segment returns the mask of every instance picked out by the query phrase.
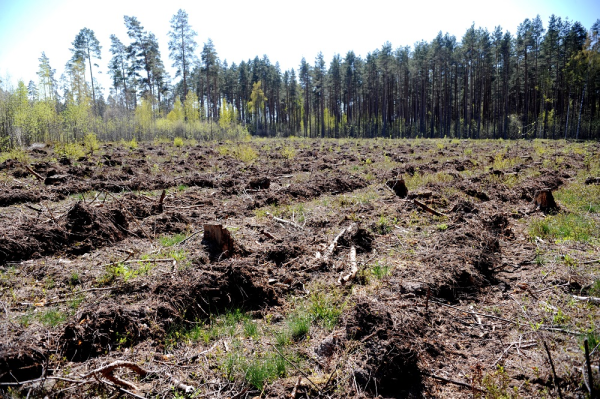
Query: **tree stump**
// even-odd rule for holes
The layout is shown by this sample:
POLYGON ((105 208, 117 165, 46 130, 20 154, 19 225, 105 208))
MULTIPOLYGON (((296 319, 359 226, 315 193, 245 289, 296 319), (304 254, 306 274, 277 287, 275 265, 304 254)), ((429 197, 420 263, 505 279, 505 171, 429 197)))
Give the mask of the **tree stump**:
POLYGON ((552 194, 551 190, 547 189, 543 189, 536 192, 533 200, 535 207, 539 209, 544 212, 549 212, 558 210, 558 206, 555 201, 552 194))
POLYGON ((394 191, 397 196, 401 198, 405 198, 408 194, 408 190, 405 184, 405 183, 404 179, 394 179, 386 182, 386 185, 394 191))
POLYGON ((229 231, 220 224, 212 225, 205 224, 204 227, 204 234, 203 239, 213 248, 215 252, 219 252, 223 253, 227 255, 232 255, 234 248, 234 242, 232 237, 229 231))

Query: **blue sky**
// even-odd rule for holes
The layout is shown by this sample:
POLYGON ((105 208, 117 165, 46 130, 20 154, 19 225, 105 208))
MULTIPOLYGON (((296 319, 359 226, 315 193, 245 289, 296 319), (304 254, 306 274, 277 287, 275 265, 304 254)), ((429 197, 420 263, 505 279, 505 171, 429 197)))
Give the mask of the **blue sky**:
POLYGON ((327 64, 335 53, 345 54, 349 49, 364 57, 387 41, 391 42, 394 48, 413 44, 421 40, 431 41, 439 31, 455 35, 459 40, 471 24, 487 28, 491 31, 498 25, 513 33, 525 18, 533 18, 539 13, 545 28, 551 14, 581 22, 587 30, 600 16, 600 1, 584 0, 505 0, 501 2, 481 1, 420 0, 402 1, 376 0, 360 1, 305 0, 297 2, 286 2, 278 0, 180 1, 152 2, 145 0, 105 0, 101 2, 76 0, 0 0, 0 79, 15 84, 18 79, 37 81, 38 59, 44 50, 59 78, 70 55, 69 48, 79 30, 86 27, 94 31, 102 46, 102 59, 98 62, 102 75, 98 75, 107 95, 110 82, 107 72, 107 65, 110 59, 110 34, 115 34, 125 43, 129 42, 123 22, 123 15, 136 16, 147 30, 158 36, 163 61, 173 75, 167 47, 170 18, 181 8, 187 11, 191 25, 198 33, 197 40, 200 46, 211 37, 221 60, 238 62, 266 54, 272 63, 279 62, 283 70, 297 68, 303 56, 311 65, 319 51, 323 52, 327 64))

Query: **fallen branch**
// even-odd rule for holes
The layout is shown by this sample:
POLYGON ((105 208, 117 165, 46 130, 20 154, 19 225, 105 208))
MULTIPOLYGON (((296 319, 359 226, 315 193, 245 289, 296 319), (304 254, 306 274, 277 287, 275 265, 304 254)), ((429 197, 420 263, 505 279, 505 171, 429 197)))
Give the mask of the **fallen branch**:
POLYGON ((149 373, 140 367, 136 364, 131 362, 121 361, 115 361, 115 362, 92 371, 82 377, 83 378, 88 378, 94 376, 100 375, 102 376, 116 385, 137 391, 138 389, 135 385, 131 383, 113 375, 115 369, 122 368, 128 368, 143 377, 149 373))
POLYGON ((573 295, 573 298, 579 301, 589 302, 596 303, 600 303, 600 298, 598 297, 589 297, 577 296, 573 295))
POLYGON ((425 204, 415 199, 413 199, 413 203, 417 205, 423 209, 424 210, 436 216, 446 216, 448 215, 439 212, 431 208, 425 204))
POLYGON ((432 374, 424 372, 422 374, 438 380, 450 383, 470 389, 474 391, 485 393, 485 391, 481 389, 467 383, 450 379, 432 374))
POLYGON ((296 399, 298 389, 302 380, 302 377, 298 377, 298 379, 293 389, 291 394, 290 395, 290 399, 296 399))
POLYGON ((323 256, 324 260, 328 260, 336 249, 338 241, 341 237, 346 231, 349 231, 354 228, 355 224, 354 223, 349 226, 341 231, 340 232, 334 239, 329 246, 325 252, 323 256))
POLYGON ((303 229, 303 227, 295 223, 295 222, 284 219, 277 217, 276 217, 268 212, 265 213, 273 218, 273 220, 274 220, 281 223, 288 224, 292 226, 301 230, 303 229))
POLYGON ((446 304, 435 300, 431 300, 431 302, 444 306, 452 308, 468 314, 477 315, 502 321, 517 325, 518 323, 512 320, 507 319, 500 317, 481 313, 469 310, 465 310, 458 307, 446 304))
POLYGON ((29 172, 37 178, 38 180, 43 181, 45 180, 42 176, 33 170, 29 165, 26 164, 24 165, 28 172, 29 172))
POLYGON ((339 280, 338 281, 339 284, 343 285, 349 281, 354 279, 355 278, 358 271, 358 268, 356 258, 356 250, 355 246, 352 246, 350 250, 350 255, 349 253, 351 267, 350 271, 347 275, 341 276, 339 280))
POLYGON ((198 230, 177 244, 175 245, 177 246, 181 246, 186 242, 197 235, 201 233, 205 230, 201 229, 199 230, 198 230))

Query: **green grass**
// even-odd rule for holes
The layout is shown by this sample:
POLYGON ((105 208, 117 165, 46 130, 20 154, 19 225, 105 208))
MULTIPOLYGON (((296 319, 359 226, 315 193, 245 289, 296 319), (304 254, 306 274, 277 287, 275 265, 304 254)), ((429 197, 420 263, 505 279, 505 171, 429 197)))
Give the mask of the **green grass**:
POLYGON ((299 341, 307 336, 309 332, 311 323, 311 318, 309 315, 302 313, 295 313, 290 316, 288 320, 288 324, 289 332, 291 339, 295 341, 299 341))
POLYGON ((245 377, 246 381, 257 389, 262 390, 265 382, 270 382, 276 380, 274 379, 285 377, 287 373, 287 363, 278 353, 272 353, 262 357, 258 357, 249 361, 245 366, 245 377))
POLYGON ((338 295, 332 294, 325 294, 321 292, 315 292, 310 296, 308 309, 311 315, 313 320, 317 322, 326 329, 331 329, 337 325, 341 314, 343 312, 346 302, 342 303, 338 295))
POLYGON ((592 213, 600 213, 600 185, 586 185, 576 183, 556 191, 554 194, 555 199, 562 205, 566 207, 573 212, 592 213))
POLYGON ((393 230, 394 226, 397 222, 397 219, 394 217, 389 217, 382 214, 378 220, 372 230, 377 234, 384 235, 389 234, 393 230))
POLYGON ((186 237, 185 233, 182 233, 171 236, 164 236, 159 238, 160 243, 165 247, 169 247, 177 244, 183 241, 186 237))
POLYGON ((560 213, 535 220, 530 224, 529 233, 531 237, 550 238, 565 241, 574 241, 587 242, 599 236, 599 229, 596 223, 590 218, 582 215, 570 213, 560 212, 560 213))
POLYGON ((389 265, 385 264, 383 264, 378 261, 375 265, 373 265, 371 269, 371 273, 378 279, 380 280, 386 277, 391 274, 391 269, 389 265))

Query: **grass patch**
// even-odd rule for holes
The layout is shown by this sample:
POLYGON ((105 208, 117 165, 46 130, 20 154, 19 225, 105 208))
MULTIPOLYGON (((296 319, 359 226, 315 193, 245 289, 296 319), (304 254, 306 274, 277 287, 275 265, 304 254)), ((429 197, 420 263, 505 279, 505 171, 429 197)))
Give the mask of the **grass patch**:
POLYGON ((559 214, 547 216, 542 219, 537 219, 532 222, 529 229, 529 233, 531 237, 549 238, 565 241, 569 240, 574 241, 587 242, 594 238, 598 237, 598 227, 594 221, 588 217, 576 214, 560 212, 559 214))
POLYGON ((337 296, 329 294, 329 295, 320 292, 315 292, 310 297, 310 301, 308 309, 311 315, 313 320, 317 322, 327 329, 331 329, 337 325, 341 314, 346 304, 341 302, 337 296))
POLYGON ((390 266, 386 264, 381 264, 378 260, 371 268, 371 272, 373 276, 380 280, 386 277, 391 274, 391 268, 390 266))
POLYGON ((185 233, 182 233, 171 236, 164 236, 159 238, 160 243, 165 247, 169 247, 178 244, 183 241, 186 237, 185 233))
POLYGON ((277 353, 272 353, 263 357, 259 357, 251 360, 245 366, 245 377, 246 381, 257 389, 262 390, 265 382, 271 382, 278 378, 286 377, 287 371, 287 364, 283 358, 277 353))

